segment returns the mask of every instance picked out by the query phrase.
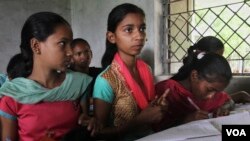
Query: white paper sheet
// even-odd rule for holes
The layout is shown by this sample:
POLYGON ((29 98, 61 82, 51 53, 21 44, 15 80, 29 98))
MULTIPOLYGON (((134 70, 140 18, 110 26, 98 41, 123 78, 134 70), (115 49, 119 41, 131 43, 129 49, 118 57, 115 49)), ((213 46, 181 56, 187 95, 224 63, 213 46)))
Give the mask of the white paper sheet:
POLYGON ((174 127, 165 130, 145 137, 138 140, 139 141, 171 141, 192 140, 197 141, 201 140, 202 141, 204 140, 217 139, 212 141, 219 141, 222 139, 217 137, 221 135, 221 131, 222 125, 238 124, 239 125, 250 125, 250 113, 246 111, 241 111, 243 112, 232 114, 232 115, 215 118, 203 120, 194 121, 189 123, 174 127))

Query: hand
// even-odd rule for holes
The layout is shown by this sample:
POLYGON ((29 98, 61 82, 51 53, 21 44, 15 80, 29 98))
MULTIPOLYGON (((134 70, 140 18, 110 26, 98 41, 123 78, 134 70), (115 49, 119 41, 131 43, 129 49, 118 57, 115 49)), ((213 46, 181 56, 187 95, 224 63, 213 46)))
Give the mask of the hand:
POLYGON ((137 121, 143 124, 149 124, 156 123, 161 121, 165 115, 165 114, 167 111, 168 107, 168 103, 166 98, 169 92, 169 90, 166 90, 163 95, 159 98, 155 97, 157 98, 149 104, 149 105, 146 109, 142 110, 140 114, 137 117, 137 121))
POLYGON ((225 116, 229 115, 230 111, 229 109, 222 106, 222 107, 218 109, 213 113, 213 117, 216 117, 225 116))
POLYGON ((166 89, 164 93, 158 98, 158 97, 157 95, 155 99, 151 104, 158 106, 166 106, 167 107, 168 106, 167 97, 169 95, 170 89, 166 89))
POLYGON ((197 120, 205 119, 209 118, 208 115, 209 113, 205 111, 199 110, 197 111, 196 111, 186 116, 183 121, 185 123, 197 120))
POLYGON ((79 118, 78 123, 79 124, 82 126, 86 126, 87 130, 90 131, 90 135, 93 136, 94 136, 100 131, 102 127, 100 123, 95 119, 97 118, 91 117, 90 117, 87 115, 83 113, 82 113, 79 118))
POLYGON ((157 122, 158 122, 162 119, 164 115, 164 111, 162 110, 161 106, 155 106, 149 105, 147 108, 142 111, 141 112, 136 118, 139 123, 144 124, 151 124, 157 122))
POLYGON ((87 130, 90 131, 90 135, 93 137, 98 134, 99 134, 99 133, 103 127, 100 123, 100 122, 97 121, 96 118, 92 117, 89 122, 88 127, 87 125, 87 130))
POLYGON ((90 117, 86 114, 85 113, 81 113, 81 114, 78 120, 78 124, 82 126, 87 126, 88 125, 91 118, 92 117, 90 117))

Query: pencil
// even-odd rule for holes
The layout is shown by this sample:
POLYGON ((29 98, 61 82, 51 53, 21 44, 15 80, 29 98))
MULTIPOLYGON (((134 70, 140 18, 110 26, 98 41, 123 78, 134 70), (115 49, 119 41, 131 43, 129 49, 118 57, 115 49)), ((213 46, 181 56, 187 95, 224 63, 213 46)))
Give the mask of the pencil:
POLYGON ((195 107, 196 110, 200 110, 200 109, 193 101, 190 97, 187 97, 188 100, 190 104, 194 107, 195 107))
MULTIPOLYGON (((193 101, 190 97, 187 97, 188 100, 190 104, 194 107, 195 107, 196 110, 200 110, 200 109, 193 101)), ((208 113, 208 118, 213 118, 213 113, 208 113)))

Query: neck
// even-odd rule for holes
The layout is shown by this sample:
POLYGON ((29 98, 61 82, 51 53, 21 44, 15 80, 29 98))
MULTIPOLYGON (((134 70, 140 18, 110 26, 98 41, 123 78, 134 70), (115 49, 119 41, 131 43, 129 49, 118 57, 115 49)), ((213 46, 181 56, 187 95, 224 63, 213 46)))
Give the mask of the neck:
POLYGON ((30 76, 28 76, 28 78, 35 81, 41 85, 46 88, 53 88, 59 86, 63 81, 66 75, 65 74, 67 73, 63 72, 59 73, 57 71, 47 70, 43 69, 46 67, 39 66, 34 63, 32 72, 30 76))
POLYGON ((125 64, 128 68, 130 70, 134 70, 136 67, 136 57, 134 56, 125 55, 120 53, 121 54, 119 54, 121 58, 125 64))

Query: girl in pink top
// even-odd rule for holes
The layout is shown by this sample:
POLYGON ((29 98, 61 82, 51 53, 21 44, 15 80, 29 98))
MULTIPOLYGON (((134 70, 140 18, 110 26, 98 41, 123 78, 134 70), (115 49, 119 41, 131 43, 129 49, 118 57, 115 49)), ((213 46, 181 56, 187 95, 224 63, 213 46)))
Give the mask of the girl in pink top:
MULTIPOLYGON (((57 140, 61 139, 64 135, 77 126, 79 117, 81 111, 80 106, 80 100, 85 103, 87 88, 90 83, 92 78, 84 74, 70 71, 67 70, 72 56, 72 52, 70 46, 72 39, 72 31, 70 26, 67 21, 57 14, 49 12, 40 12, 34 14, 29 17, 22 28, 21 37, 21 46, 20 44, 22 58, 25 66, 22 71, 24 72, 22 77, 15 78, 7 82, 1 87, 0 92, 1 101, 0 106, 0 113, 2 124, 2 140, 21 141, 38 141, 46 139, 57 140)), ((94 121, 87 119, 84 123, 81 119, 81 124, 89 125, 87 129, 94 131, 94 121)), ((83 104, 83 114, 86 114, 86 105, 83 104)), ((80 116, 84 118, 88 116, 80 116)))

